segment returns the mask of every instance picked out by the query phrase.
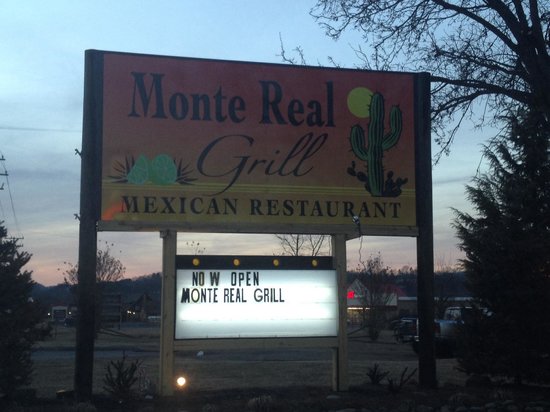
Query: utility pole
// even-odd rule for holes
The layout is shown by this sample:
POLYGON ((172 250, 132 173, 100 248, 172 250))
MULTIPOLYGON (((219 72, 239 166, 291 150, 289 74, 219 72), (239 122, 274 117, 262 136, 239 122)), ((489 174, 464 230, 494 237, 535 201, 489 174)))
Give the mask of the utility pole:
MULTIPOLYGON (((8 176, 8 173, 4 166, 4 173, 0 173, 0 176, 8 176)), ((5 161, 5 159, 4 155, 1 155, 0 159, 0 163, 1 162, 5 161)), ((4 190, 4 182, 3 182, 0 187, 0 190, 4 190)))

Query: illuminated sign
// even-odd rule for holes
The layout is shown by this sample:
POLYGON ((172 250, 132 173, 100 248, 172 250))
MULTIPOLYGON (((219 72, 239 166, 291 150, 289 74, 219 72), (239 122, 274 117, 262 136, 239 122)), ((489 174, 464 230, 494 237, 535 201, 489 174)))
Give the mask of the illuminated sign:
POLYGON ((87 74, 93 81, 97 95, 94 115, 97 119, 100 179, 100 230, 156 229, 168 226, 189 231, 330 233, 355 231, 352 218, 358 216, 366 234, 385 227, 393 235, 416 235, 416 209, 415 141, 418 131, 415 107, 415 74, 195 59, 94 51, 88 51, 98 62, 87 74))
POLYGON ((176 278, 175 339, 228 338, 265 338, 338 336, 338 309, 336 271, 331 268, 332 259, 327 257, 263 257, 255 256, 241 257, 219 256, 178 256, 176 278))

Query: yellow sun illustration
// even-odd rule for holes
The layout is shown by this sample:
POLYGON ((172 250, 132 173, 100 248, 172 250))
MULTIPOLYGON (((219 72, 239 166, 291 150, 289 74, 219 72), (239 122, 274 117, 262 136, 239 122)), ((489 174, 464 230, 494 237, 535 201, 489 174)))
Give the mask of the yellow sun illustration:
POLYGON ((363 87, 357 87, 348 92, 347 102, 348 108, 353 115, 360 118, 365 118, 369 117, 369 110, 372 96, 373 92, 367 88, 363 87))

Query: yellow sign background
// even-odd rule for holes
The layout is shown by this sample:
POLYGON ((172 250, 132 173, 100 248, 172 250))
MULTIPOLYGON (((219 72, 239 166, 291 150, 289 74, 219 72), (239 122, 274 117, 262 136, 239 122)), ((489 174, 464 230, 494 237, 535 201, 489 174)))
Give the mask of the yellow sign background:
POLYGON ((105 52, 103 56, 102 91, 102 156, 101 223, 113 229, 118 225, 150 228, 179 227, 189 230, 307 233, 353 232, 352 216, 358 216, 366 234, 372 228, 394 234, 411 234, 416 225, 414 74, 337 69, 152 56, 105 52), (369 162, 381 162, 382 192, 375 193, 369 181, 369 162))

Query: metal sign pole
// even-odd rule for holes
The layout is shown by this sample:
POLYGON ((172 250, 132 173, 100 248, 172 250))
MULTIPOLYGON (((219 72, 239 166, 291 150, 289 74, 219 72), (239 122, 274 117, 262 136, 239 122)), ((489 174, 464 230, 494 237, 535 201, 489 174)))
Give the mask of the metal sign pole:
POLYGON ((337 274, 339 318, 338 337, 338 347, 333 349, 333 377, 332 382, 333 390, 338 391, 347 391, 349 388, 348 365, 347 317, 347 290, 346 279, 347 273, 346 260, 346 239, 345 235, 332 235, 333 260, 337 274))
POLYGON ((101 150, 100 139, 101 122, 99 113, 101 105, 101 93, 98 89, 102 82, 94 83, 94 77, 90 73, 100 73, 103 59, 87 52, 85 66, 84 114, 83 121, 83 133, 81 153, 81 181, 80 196, 78 272, 77 301, 78 306, 75 353, 75 366, 74 387, 77 400, 82 401, 88 401, 92 398, 95 327, 96 276, 97 232, 97 223, 99 219, 99 201, 100 175, 101 171, 98 167, 101 150))
POLYGON ((163 240, 162 280, 161 326, 160 349, 159 378, 160 396, 169 396, 173 394, 174 390, 174 336, 175 314, 174 301, 176 293, 175 288, 177 241, 177 232, 172 230, 161 231, 160 235, 163 240))
POLYGON ((419 122, 417 134, 416 150, 417 164, 416 168, 417 172, 417 224, 418 228, 417 247, 417 261, 418 273, 417 298, 419 325, 419 382, 421 386, 434 389, 437 385, 436 377, 435 342, 433 323, 434 315, 434 269, 433 246, 433 220, 432 187, 431 145, 430 122, 430 81, 429 74, 422 74, 416 81, 417 110, 419 122))

